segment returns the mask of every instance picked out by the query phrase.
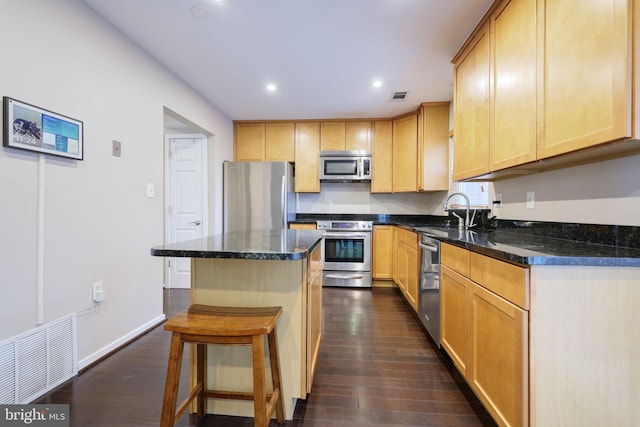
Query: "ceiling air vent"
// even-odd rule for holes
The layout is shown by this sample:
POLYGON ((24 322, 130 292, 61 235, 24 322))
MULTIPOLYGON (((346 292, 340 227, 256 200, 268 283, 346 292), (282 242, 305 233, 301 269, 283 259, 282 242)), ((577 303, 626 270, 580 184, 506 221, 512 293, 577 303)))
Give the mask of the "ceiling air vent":
POLYGON ((403 101, 406 99, 408 92, 406 91, 397 91, 392 93, 389 101, 392 102, 396 102, 403 101))

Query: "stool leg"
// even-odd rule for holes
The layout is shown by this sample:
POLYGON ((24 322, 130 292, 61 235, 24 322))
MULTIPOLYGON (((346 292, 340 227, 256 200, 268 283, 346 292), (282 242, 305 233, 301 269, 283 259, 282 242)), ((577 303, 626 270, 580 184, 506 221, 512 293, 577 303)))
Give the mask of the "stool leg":
POLYGON ((206 405, 205 392, 207 388, 206 385, 206 355, 207 353, 205 344, 196 344, 196 383, 202 385, 202 389, 198 394, 196 401, 197 407, 196 415, 201 419, 206 414, 206 405))
POLYGON ((264 337, 261 335, 253 335, 252 340, 253 368, 254 420, 255 427, 268 427, 269 420, 266 417, 266 400, 265 377, 265 360, 264 337))
POLYGON ((279 424, 283 424, 285 422, 284 417, 284 408, 283 403, 284 397, 282 391, 280 371, 280 366, 277 339, 276 329, 274 328, 268 335, 269 350, 271 370, 274 394, 277 388, 279 391, 278 401, 276 403, 276 419, 279 424))
POLYGON ((167 372, 160 427, 172 427, 174 426, 180 375, 183 352, 183 344, 180 333, 173 332, 171 340, 170 351, 167 372))

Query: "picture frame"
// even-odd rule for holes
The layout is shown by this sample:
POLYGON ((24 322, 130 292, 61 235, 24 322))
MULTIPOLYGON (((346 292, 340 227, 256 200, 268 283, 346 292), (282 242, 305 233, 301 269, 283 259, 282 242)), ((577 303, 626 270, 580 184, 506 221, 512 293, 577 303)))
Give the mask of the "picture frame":
POLYGON ((4 110, 4 124, 3 146, 58 156, 78 160, 84 160, 83 122, 21 101, 5 96, 3 100, 4 110))

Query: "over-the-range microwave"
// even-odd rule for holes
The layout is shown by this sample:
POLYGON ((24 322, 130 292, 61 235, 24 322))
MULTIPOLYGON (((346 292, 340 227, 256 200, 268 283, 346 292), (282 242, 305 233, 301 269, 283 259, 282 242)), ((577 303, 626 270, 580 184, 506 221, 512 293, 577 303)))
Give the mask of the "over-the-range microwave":
POLYGON ((371 182, 371 152, 367 150, 354 150, 352 151, 320 151, 320 180, 324 182, 371 182))

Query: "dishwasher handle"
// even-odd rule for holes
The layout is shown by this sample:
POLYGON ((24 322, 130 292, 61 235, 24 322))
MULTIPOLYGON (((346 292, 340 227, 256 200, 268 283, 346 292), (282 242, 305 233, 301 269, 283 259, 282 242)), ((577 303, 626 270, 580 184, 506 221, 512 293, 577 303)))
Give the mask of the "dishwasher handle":
POLYGON ((439 250, 439 248, 435 245, 428 244, 421 242, 419 242, 419 247, 425 250, 427 250, 431 252, 438 252, 439 250))

